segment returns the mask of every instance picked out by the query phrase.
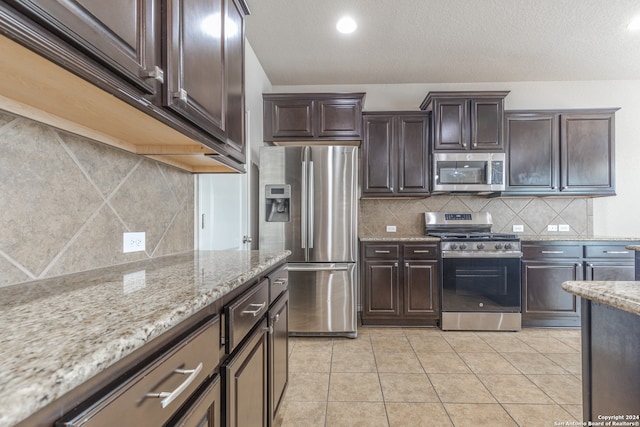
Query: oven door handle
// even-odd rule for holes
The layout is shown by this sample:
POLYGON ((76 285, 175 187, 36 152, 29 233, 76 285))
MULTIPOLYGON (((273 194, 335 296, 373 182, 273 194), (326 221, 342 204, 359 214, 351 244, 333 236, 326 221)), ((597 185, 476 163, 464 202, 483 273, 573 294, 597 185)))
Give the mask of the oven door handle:
POLYGON ((522 258, 522 252, 490 252, 474 253, 455 251, 442 251, 442 258, 465 258, 469 259, 494 258, 522 258))

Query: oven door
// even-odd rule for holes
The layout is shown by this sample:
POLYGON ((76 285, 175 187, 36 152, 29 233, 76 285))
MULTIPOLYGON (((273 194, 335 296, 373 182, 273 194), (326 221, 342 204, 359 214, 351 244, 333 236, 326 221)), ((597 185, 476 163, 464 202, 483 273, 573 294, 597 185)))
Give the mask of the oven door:
POLYGON ((486 312, 521 313, 521 258, 455 258, 443 258, 442 279, 442 312, 486 312))

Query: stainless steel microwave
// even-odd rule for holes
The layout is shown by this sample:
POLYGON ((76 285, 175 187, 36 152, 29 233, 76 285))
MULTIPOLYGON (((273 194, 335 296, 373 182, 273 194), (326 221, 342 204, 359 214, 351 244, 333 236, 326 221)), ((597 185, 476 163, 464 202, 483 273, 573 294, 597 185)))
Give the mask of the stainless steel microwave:
POLYGON ((505 190, 505 153, 433 153, 433 169, 432 192, 496 192, 505 190))

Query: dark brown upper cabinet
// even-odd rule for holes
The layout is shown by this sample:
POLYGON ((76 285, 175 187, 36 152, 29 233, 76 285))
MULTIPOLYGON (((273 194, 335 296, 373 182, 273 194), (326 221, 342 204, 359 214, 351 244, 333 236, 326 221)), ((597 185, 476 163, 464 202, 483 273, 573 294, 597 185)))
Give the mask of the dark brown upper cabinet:
POLYGON ((167 78, 165 87, 164 102, 166 106, 209 133, 225 142, 232 142, 238 151, 244 152, 244 102, 243 57, 244 53, 243 34, 243 11, 234 0, 167 0, 166 22, 167 36, 166 58, 167 78))
POLYGON ((223 2, 219 0, 166 0, 167 74, 164 102, 166 106, 209 132, 216 134, 224 134, 226 122, 225 108, 226 104, 224 82, 224 44, 223 31, 224 19, 223 2))
POLYGON ((362 139, 362 107, 365 93, 317 93, 289 94, 263 94, 264 108, 264 141, 275 143, 279 142, 313 140, 358 141, 362 139))
POLYGON ((429 194, 429 163, 428 158, 429 114, 422 112, 382 112, 363 114, 363 139, 361 152, 362 190, 362 197, 407 196, 425 196, 429 194))
MULTIPOLYGON (((0 3, 0 31, 8 37, 113 96, 100 111, 107 117, 119 117, 118 111, 126 108, 122 101, 153 118, 145 127, 156 120, 159 128, 171 127, 169 141, 130 133, 125 136, 113 135, 116 140, 132 141, 133 151, 196 172, 225 171, 244 171, 245 154, 244 115, 244 18, 249 12, 245 0, 63 0, 40 2, 33 0, 10 0, 0 3), (225 166, 210 168, 211 163, 225 166)), ((81 98, 83 94, 68 87, 69 97, 62 100, 74 111, 71 120, 92 129, 93 123, 74 106, 73 96, 81 98)), ((32 85, 56 85, 43 78, 32 85)))
POLYGON ((245 74, 244 59, 245 54, 244 39, 244 17, 247 11, 237 0, 226 0, 226 16, 224 36, 225 40, 225 81, 227 106, 226 107, 226 115, 225 142, 241 153, 245 152, 246 141, 245 136, 245 83, 244 78, 245 74))
POLYGON ((433 151, 461 151, 472 150, 498 152, 504 152, 503 126, 504 108, 504 99, 509 92, 505 91, 495 92, 429 92, 419 108, 423 110, 432 112, 433 122, 433 151))
POLYGON ((507 142, 508 161, 507 188, 503 195, 515 194, 526 195, 577 195, 602 196, 615 194, 614 122, 615 109, 601 110, 547 111, 529 111, 505 112, 505 131, 507 142))
POLYGON ((164 78, 160 60, 160 31, 157 18, 160 12, 160 0, 116 0, 110 1, 78 0, 41 1, 25 0, 15 0, 8 3, 110 69, 147 94, 157 93, 164 78))

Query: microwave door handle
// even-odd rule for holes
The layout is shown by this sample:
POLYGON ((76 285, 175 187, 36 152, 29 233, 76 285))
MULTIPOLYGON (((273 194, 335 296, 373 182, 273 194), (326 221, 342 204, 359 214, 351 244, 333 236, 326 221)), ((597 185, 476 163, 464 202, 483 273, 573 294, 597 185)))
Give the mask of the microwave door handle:
POLYGON ((487 185, 488 185, 492 184, 491 180, 492 176, 491 166, 492 164, 490 158, 487 162, 487 165, 485 169, 485 181, 487 185))

